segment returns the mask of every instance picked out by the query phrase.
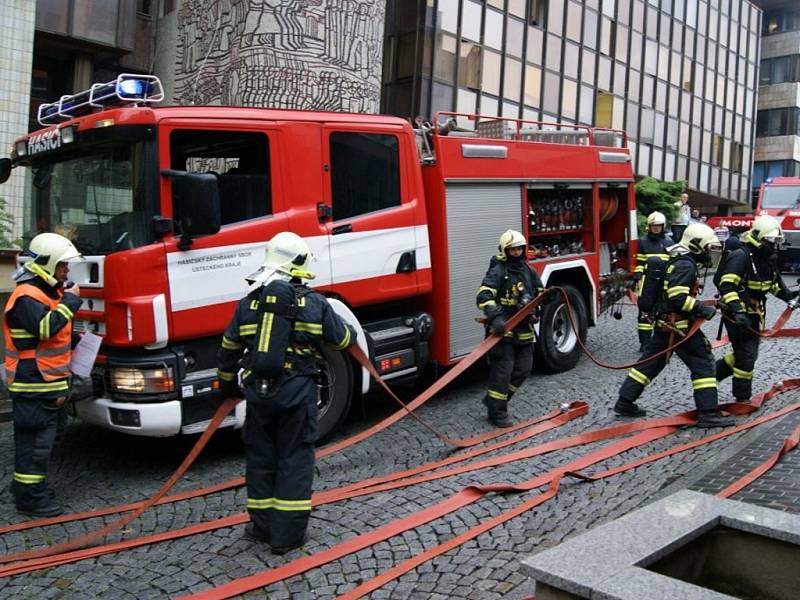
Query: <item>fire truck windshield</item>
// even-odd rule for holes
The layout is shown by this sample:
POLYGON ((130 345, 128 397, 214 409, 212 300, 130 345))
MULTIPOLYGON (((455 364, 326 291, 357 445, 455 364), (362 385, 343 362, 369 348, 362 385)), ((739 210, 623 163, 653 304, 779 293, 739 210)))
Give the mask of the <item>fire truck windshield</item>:
POLYGON ((796 186, 788 185, 779 185, 771 186, 765 185, 761 199, 761 209, 791 209, 800 208, 800 185, 796 186))
POLYGON ((126 141, 91 146, 69 154, 53 154, 35 161, 29 167, 32 173, 26 192, 25 241, 42 232, 55 232, 69 238, 84 255, 99 255, 136 247, 152 242, 154 235, 149 225, 153 213, 145 192, 146 183, 145 150, 147 143, 126 141))

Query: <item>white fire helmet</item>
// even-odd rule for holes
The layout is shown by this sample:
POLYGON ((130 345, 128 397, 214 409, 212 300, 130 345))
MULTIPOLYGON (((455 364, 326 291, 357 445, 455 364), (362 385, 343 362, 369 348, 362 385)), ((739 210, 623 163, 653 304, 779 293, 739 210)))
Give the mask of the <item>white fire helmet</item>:
POLYGON ((79 259, 83 257, 70 240, 63 236, 55 233, 42 233, 37 235, 31 240, 28 250, 33 259, 25 264, 25 269, 45 280, 49 285, 54 286, 59 282, 54 277, 58 263, 79 259))
POLYGON ((784 235, 781 226, 777 219, 769 215, 760 215, 753 222, 750 232, 751 237, 758 242, 766 241, 778 245, 784 241, 784 235))
POLYGON ((666 219, 664 214, 658 211, 654 211, 647 216, 647 222, 648 228, 652 225, 660 225, 664 226, 666 223, 666 219))
POLYGON ((511 248, 527 246, 527 242, 523 234, 515 230, 509 229, 500 236, 498 246, 500 254, 505 255, 507 249, 511 248))
POLYGON ((277 275, 287 278, 313 279, 315 275, 307 269, 314 257, 307 244, 300 236, 292 232, 279 232, 268 242, 263 263, 258 271, 245 278, 254 288, 265 284, 277 275))

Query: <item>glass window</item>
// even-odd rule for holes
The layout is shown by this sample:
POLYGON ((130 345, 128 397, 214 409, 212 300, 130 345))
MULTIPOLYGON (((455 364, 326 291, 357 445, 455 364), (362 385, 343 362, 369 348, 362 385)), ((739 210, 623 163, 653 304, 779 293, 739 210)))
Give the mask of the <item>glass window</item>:
POLYGON ((496 96, 500 95, 501 54, 488 50, 483 53, 483 62, 482 83, 481 87, 484 91, 496 96))
POLYGON ((666 112, 667 90, 667 84, 659 80, 656 83, 656 87, 655 108, 662 112, 666 112))
POLYGON ((681 56, 674 51, 670 53, 671 60, 670 67, 671 65, 670 74, 670 81, 673 85, 680 86, 682 82, 681 79, 681 69, 682 65, 681 56))
POLYGON ((562 38, 548 33, 547 38, 547 55, 546 59, 547 63, 547 68, 558 71, 561 69, 561 52, 562 38))
MULTIPOLYGON (((471 0, 465 0, 463 3, 462 14, 461 33, 463 37, 476 41, 480 41, 481 16, 482 8, 480 4, 471 0)), ((502 36, 502 26, 500 30, 502 36)))
POLYGON ((627 109, 625 130, 631 138, 638 138, 639 134, 638 122, 639 116, 639 109, 638 105, 632 102, 628 102, 627 109))
POLYGON ((643 36, 634 30, 631 35, 630 47, 630 67, 636 69, 641 69, 642 49, 642 42, 643 36))
POLYGON ((264 133, 198 130, 176 130, 170 134, 170 164, 172 169, 201 172, 214 172, 218 174, 221 214, 221 224, 228 224, 271 214, 272 210, 271 201, 270 156, 269 139, 264 133))
POLYGON ((457 33, 458 23, 459 0, 438 0, 438 14, 437 21, 441 29, 448 32, 457 33))
POLYGON ((640 72, 630 69, 629 69, 627 74, 628 76, 627 88, 629 97, 638 100, 640 99, 640 72))
MULTIPOLYGON (((460 48, 459 71, 458 82, 460 86, 476 89, 481 88, 481 46, 471 43, 463 39, 460 48)), ((496 72, 499 81, 499 64, 496 72)), ((483 77, 486 78, 485 72, 483 77)))
POLYGON ((529 0, 530 4, 529 20, 530 24, 538 27, 542 27, 544 26, 547 13, 547 4, 548 0, 529 0))
POLYGON ((665 81, 669 79, 669 61, 670 53, 667 47, 659 45, 658 66, 658 77, 665 81))
POLYGON ((599 47, 601 53, 608 55, 612 55, 612 49, 614 46, 615 23, 606 17, 603 17, 601 22, 600 43, 599 47))
POLYGON ((520 106, 517 104, 512 102, 504 101, 502 104, 502 116, 509 118, 519 118, 519 114, 520 106))
POLYGON ((561 113, 565 118, 573 119, 576 117, 577 95, 578 84, 575 82, 565 78, 562 81, 562 109, 561 113))
MULTIPOLYGON (((508 12, 521 18, 525 18, 527 0, 508 0, 508 12)), ((537 2, 533 2, 534 5, 537 2)))
POLYGON ((507 22, 506 45, 505 49, 507 54, 516 57, 522 57, 523 52, 524 22, 513 18, 508 18, 507 22))
POLYGON ((626 87, 626 74, 628 70, 623 62, 614 62, 614 74, 613 87, 612 91, 619 96, 624 96, 626 87))
POLYGON ((652 146, 649 144, 640 142, 638 147, 637 158, 637 166, 636 173, 650 174, 650 159, 652 146))
POLYGON ((661 179, 663 178, 663 153, 661 149, 654 145, 651 151, 652 153, 652 164, 651 168, 650 175, 656 178, 661 179))
POLYGON ((689 141, 689 125, 687 122, 681 121, 680 126, 678 144, 678 150, 681 155, 688 155, 689 141))
POLYGON ((658 39, 658 13, 657 9, 651 6, 647 6, 647 13, 646 34, 648 38, 654 39, 658 39))
POLYGON ((597 13, 587 9, 585 13, 585 18, 583 36, 583 42, 585 46, 593 49, 597 49, 598 23, 598 17, 597 13))
POLYGON ((665 117, 663 114, 656 112, 654 118, 654 145, 660 148, 664 146, 665 128, 665 117))
POLYGON ((499 116, 499 110, 500 106, 497 98, 483 94, 481 95, 480 114, 487 116, 499 116))
POLYGON ((576 79, 578 78, 578 71, 580 51, 579 46, 570 42, 566 42, 564 46, 564 73, 569 77, 576 79))
POLYGON ((657 73, 658 61, 658 51, 659 45, 654 41, 650 40, 646 40, 645 47, 644 67, 644 71, 649 74, 654 75, 657 73))
POLYGON ((596 98, 595 113, 594 123, 598 127, 612 128, 613 119, 613 110, 614 106, 612 94, 598 90, 596 98))
POLYGON ((511 58, 506 58, 505 64, 503 94, 506 100, 518 103, 520 101, 522 69, 522 62, 511 58))
POLYGON ((563 24, 564 0, 550 0, 548 4, 547 16, 548 22, 548 30, 560 36, 562 34, 563 24))
POLYGON ((434 82, 432 87, 431 110, 431 118, 437 111, 451 111, 455 108, 453 105, 454 88, 450 85, 446 85, 434 82))
POLYGON ((437 41, 434 64, 434 76, 439 79, 449 82, 453 82, 454 78, 456 61, 456 38, 446 34, 438 34, 437 41))
POLYGON ((668 150, 678 151, 678 137, 679 131, 678 120, 672 117, 668 117, 666 123, 666 146, 668 150))
POLYGON ((590 50, 584 49, 582 51, 581 76, 581 80, 585 83, 592 85, 594 85, 595 79, 595 68, 596 54, 590 50))
POLYGON ((528 35, 526 49, 526 57, 528 61, 538 65, 542 65, 543 49, 543 33, 541 29, 534 27, 528 27, 528 35))
POLYGON ((616 27, 616 45, 614 54, 617 59, 624 62, 627 62, 628 43, 628 28, 624 26, 618 25, 616 27))
POLYGON ((603 14, 613 18, 615 17, 616 0, 602 0, 602 10, 603 14))
POLYGON ((489 47, 502 51, 503 47, 503 14, 494 10, 486 9, 486 20, 484 38, 484 44, 489 47))
POLYGON ((722 166, 723 162, 723 153, 724 141, 722 137, 717 134, 713 134, 712 137, 711 160, 711 164, 718 166, 722 166))
POLYGON ((540 104, 541 76, 541 69, 531 65, 526 65, 524 104, 534 107, 539 108, 540 104))
POLYGON ((633 7, 633 17, 632 22, 634 30, 640 32, 644 32, 644 5, 643 0, 634 0, 633 7))
POLYGON ((608 91, 612 90, 611 83, 611 60, 601 55, 599 58, 597 84, 598 88, 608 91))
POLYGON ((545 111, 555 114, 557 114, 559 109, 559 97, 560 83, 558 74, 546 71, 544 81, 543 107, 545 111))
POLYGON ((649 75, 645 75, 643 79, 643 86, 641 100, 642 105, 648 107, 653 107, 654 103, 655 85, 655 79, 649 75))
POLYGON ((330 134, 331 180, 331 191, 334 221, 401 205, 398 139, 395 135, 348 132, 335 132, 330 134))
POLYGON ((697 26, 697 3, 691 0, 689 0, 686 5, 686 23, 689 27, 696 28, 697 26))
POLYGON ((574 1, 570 0, 567 5, 566 34, 567 38, 579 43, 581 39, 582 13, 582 7, 574 1))
MULTIPOLYGON (((477 93, 469 90, 462 89, 458 89, 457 93, 456 110, 461 113, 472 114, 476 113, 477 93)), ((469 129, 474 129, 474 121, 461 118, 458 119, 459 126, 469 129)))
POLYGON ((579 110, 580 112, 578 120, 582 123, 590 125, 593 125, 594 105, 594 89, 585 85, 580 85, 580 103, 579 110))
POLYGON ((629 25, 630 23, 630 4, 629 0, 623 0, 618 3, 617 12, 617 21, 622 24, 629 25))
POLYGON ((653 110, 646 108, 642 108, 641 114, 640 135, 640 141, 645 142, 652 143, 654 136, 654 126, 655 114, 653 110))

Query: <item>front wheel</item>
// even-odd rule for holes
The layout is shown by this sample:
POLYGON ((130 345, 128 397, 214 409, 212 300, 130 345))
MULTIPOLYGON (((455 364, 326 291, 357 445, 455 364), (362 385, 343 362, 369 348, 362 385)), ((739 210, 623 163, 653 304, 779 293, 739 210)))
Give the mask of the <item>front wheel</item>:
POLYGON ((558 373, 572 369, 577 363, 580 357, 581 349, 577 339, 579 334, 581 341, 585 340, 588 327, 588 310, 583 298, 577 289, 572 286, 566 285, 560 286, 569 298, 577 331, 577 335, 570 322, 568 314, 568 309, 562 293, 558 292, 550 301, 543 305, 540 320, 539 336, 536 345, 536 363, 548 371, 558 373))
POLYGON ((323 347, 322 352, 324 359, 320 364, 320 376, 317 389, 318 423, 318 438, 317 443, 322 443, 331 436, 348 413, 351 402, 353 383, 353 377, 349 362, 344 352, 334 351, 323 347))

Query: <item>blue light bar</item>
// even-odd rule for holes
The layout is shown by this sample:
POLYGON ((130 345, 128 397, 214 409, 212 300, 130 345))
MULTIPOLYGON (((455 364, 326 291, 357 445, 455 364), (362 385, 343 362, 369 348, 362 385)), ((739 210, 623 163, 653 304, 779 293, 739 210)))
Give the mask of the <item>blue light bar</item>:
POLYGON ((88 114, 96 110, 112 106, 147 104, 163 101, 163 89, 159 78, 152 75, 120 74, 115 80, 105 83, 95 83, 87 90, 71 95, 62 96, 58 102, 40 105, 38 113, 38 121, 41 125, 46 126, 84 114, 88 114))

